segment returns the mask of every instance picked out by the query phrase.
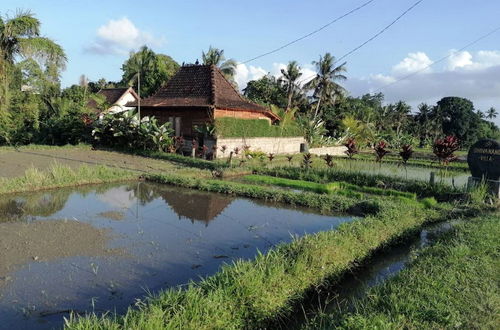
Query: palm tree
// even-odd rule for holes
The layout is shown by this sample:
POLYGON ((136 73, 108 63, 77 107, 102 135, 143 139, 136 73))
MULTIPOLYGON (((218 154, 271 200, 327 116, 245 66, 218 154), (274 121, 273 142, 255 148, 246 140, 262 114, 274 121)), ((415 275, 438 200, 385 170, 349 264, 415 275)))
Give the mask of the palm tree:
POLYGON ((53 41, 45 37, 40 37, 40 22, 30 11, 18 11, 14 17, 0 17, 0 79, 3 83, 0 87, 0 104, 6 106, 8 99, 7 90, 8 86, 9 72, 12 68, 16 58, 34 58, 38 60, 46 66, 46 71, 50 74, 52 79, 58 79, 59 69, 64 69, 67 58, 62 48, 53 41))
POLYGON ((287 104, 285 112, 288 112, 291 107, 292 101, 292 97, 297 93, 300 88, 298 85, 297 80, 302 74, 298 65, 297 61, 290 61, 285 69, 281 69, 282 78, 281 76, 280 80, 285 84, 287 93, 287 104))
POLYGON ((479 111, 478 109, 477 114, 480 119, 484 119, 485 118, 485 114, 480 110, 479 111))
POLYGON ((498 115, 498 113, 495 108, 491 107, 489 107, 491 108, 487 110, 486 114, 486 118, 487 118, 491 120, 497 117, 498 115))
POLYGON ((202 51, 202 59, 204 65, 214 65, 218 67, 228 80, 233 81, 236 73, 237 62, 233 59, 226 60, 224 54, 224 50, 220 49, 210 46, 207 52, 202 51))
POLYGON ((345 92, 345 89, 335 81, 342 81, 348 79, 342 73, 347 71, 345 66, 346 62, 345 62, 338 66, 335 66, 335 58, 330 53, 326 53, 324 56, 320 56, 319 61, 315 61, 311 62, 317 67, 317 76, 314 78, 305 85, 306 88, 314 90, 313 97, 317 99, 317 101, 314 118, 318 116, 321 103, 323 102, 327 104, 334 104, 337 97, 345 92))

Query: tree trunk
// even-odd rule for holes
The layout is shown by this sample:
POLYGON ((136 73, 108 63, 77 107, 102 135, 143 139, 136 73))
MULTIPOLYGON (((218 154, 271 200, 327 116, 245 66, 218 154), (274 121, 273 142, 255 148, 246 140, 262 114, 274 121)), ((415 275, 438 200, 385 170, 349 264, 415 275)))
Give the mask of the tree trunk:
POLYGON ((318 100, 318 101, 315 112, 313 119, 316 120, 316 119, 319 109, 321 101, 321 96, 318 100))

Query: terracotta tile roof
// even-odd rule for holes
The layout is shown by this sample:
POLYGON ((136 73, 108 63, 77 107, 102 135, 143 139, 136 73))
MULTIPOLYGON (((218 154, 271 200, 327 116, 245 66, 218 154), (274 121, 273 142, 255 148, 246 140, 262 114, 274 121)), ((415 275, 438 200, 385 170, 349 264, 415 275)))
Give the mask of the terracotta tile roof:
MULTIPOLYGON (((141 100, 141 106, 154 107, 210 107, 220 109, 239 110, 261 112, 266 114, 274 120, 279 119, 279 117, 266 108, 249 101, 242 96, 224 76, 222 72, 214 65, 190 65, 181 67, 173 77, 153 95, 147 98, 141 100)), ((131 102, 126 106, 137 106, 137 102, 131 102)))

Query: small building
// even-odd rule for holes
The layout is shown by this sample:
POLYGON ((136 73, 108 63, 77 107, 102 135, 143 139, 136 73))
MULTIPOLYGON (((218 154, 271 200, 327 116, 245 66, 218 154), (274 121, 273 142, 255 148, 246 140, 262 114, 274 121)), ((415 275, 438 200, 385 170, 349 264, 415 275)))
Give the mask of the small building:
MULTIPOLYGON (((195 126, 200 126, 217 118, 226 117, 231 117, 243 119, 263 119, 268 120, 270 124, 281 120, 278 116, 268 109, 244 98, 224 76, 222 72, 214 65, 186 65, 181 67, 173 77, 153 95, 140 101, 140 111, 141 117, 148 116, 154 116, 161 123, 170 122, 177 136, 182 136, 186 138, 196 137, 195 126)), ((135 101, 126 105, 137 107, 139 102, 135 101)))
POLYGON ((103 97, 106 105, 106 109, 100 109, 96 101, 92 100, 89 101, 88 106, 100 112, 100 115, 108 113, 116 113, 130 110, 136 107, 126 105, 129 103, 138 101, 139 97, 132 87, 124 88, 105 88, 100 90, 97 94, 103 97))

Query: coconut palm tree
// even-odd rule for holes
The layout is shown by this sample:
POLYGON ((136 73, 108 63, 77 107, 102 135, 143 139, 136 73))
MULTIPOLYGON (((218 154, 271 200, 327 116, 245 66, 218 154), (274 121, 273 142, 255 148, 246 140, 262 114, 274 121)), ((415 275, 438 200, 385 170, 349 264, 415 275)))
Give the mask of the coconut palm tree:
POLYGON ((281 69, 282 77, 279 79, 283 82, 286 87, 287 97, 287 104, 285 112, 288 112, 291 107, 292 100, 293 96, 297 93, 300 88, 297 82, 297 80, 302 74, 298 65, 297 61, 290 61, 285 69, 281 69))
POLYGON ((40 37, 40 22, 30 11, 18 11, 14 17, 0 17, 0 78, 2 85, 0 88, 0 104, 6 105, 8 100, 7 95, 7 89, 9 82, 9 72, 12 68, 16 58, 33 58, 37 60, 45 66, 52 79, 58 79, 59 70, 63 69, 67 60, 66 56, 62 48, 53 41, 45 37, 40 37))
POLYGON ((233 81, 236 73, 237 62, 233 59, 226 60, 224 54, 224 50, 220 49, 210 46, 208 51, 205 53, 203 50, 202 55, 203 65, 214 65, 218 67, 225 76, 229 80, 233 81))
POLYGON ((492 107, 489 107, 491 108, 487 110, 486 114, 486 118, 490 119, 491 120, 497 117, 498 115, 498 113, 496 109, 492 107))
POLYGON ((313 90, 313 97, 317 100, 314 118, 318 117, 320 106, 322 103, 329 104, 334 104, 338 96, 345 93, 345 89, 336 82, 338 81, 342 81, 347 79, 343 72, 346 72, 345 62, 338 66, 335 66, 335 57, 328 53, 323 56, 320 56, 319 61, 313 61, 312 63, 317 67, 317 76, 307 83, 305 87, 313 90))

